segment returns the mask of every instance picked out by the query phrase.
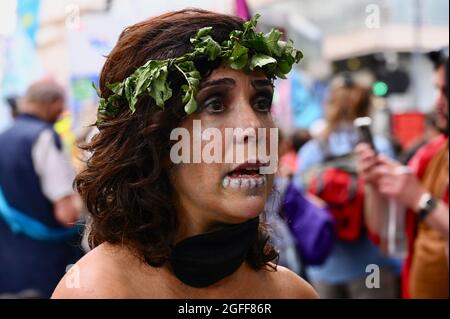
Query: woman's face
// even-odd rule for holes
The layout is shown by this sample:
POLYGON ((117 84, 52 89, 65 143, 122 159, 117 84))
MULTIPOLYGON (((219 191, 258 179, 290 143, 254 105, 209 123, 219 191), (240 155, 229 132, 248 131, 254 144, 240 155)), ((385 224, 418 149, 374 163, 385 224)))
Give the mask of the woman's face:
POLYGON ((268 196, 272 190, 273 174, 269 169, 269 174, 261 174, 260 167, 269 165, 268 159, 260 156, 261 146, 265 147, 265 155, 278 143, 270 138, 270 127, 274 133, 275 126, 270 113, 273 93, 273 85, 262 72, 253 72, 248 74, 225 67, 220 67, 212 72, 210 76, 202 81, 197 96, 199 110, 183 121, 181 127, 189 131, 190 163, 175 164, 170 171, 171 182, 175 191, 175 199, 181 225, 188 223, 198 228, 210 227, 222 223, 239 223, 258 216, 263 210, 268 196), (193 163, 194 153, 201 149, 202 158, 193 163), (194 135, 200 136, 203 131, 203 139, 195 141, 194 135), (204 136, 207 131, 214 132, 209 136, 204 136), (264 128, 267 134, 261 134, 264 128), (234 129, 242 129, 241 133, 234 129), (250 151, 253 146, 255 151, 250 151))

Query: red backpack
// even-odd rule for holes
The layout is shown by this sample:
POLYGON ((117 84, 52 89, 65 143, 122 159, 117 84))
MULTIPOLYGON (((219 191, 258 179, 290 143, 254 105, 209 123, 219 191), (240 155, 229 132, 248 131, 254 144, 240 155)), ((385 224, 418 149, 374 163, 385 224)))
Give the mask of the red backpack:
POLYGON ((335 222, 335 230, 337 238, 344 241, 352 241, 356 240, 360 237, 363 224, 364 198, 364 184, 361 178, 358 177, 356 169, 356 160, 354 154, 349 154, 344 156, 334 157, 327 157, 324 162, 307 172, 307 177, 305 180, 308 192, 321 199, 327 203, 327 207, 334 218, 335 222))

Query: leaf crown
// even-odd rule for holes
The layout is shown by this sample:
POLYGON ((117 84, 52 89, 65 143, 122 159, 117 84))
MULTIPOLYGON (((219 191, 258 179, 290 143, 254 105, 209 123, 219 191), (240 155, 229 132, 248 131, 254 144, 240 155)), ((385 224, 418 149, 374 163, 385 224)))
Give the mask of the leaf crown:
POLYGON ((251 71, 257 68, 261 68, 269 78, 284 78, 291 70, 294 63, 298 63, 303 57, 302 52, 294 48, 292 41, 281 41, 282 32, 274 28, 268 33, 256 32, 256 26, 260 15, 256 15, 251 19, 243 24, 243 30, 236 30, 231 32, 229 38, 219 45, 210 35, 212 27, 201 28, 190 41, 193 47, 193 51, 180 57, 164 60, 150 60, 136 70, 128 77, 120 82, 105 84, 112 93, 108 98, 102 98, 100 92, 96 89, 99 96, 98 123, 118 114, 122 103, 127 103, 132 113, 136 111, 136 104, 141 97, 148 96, 152 98, 157 106, 163 108, 165 104, 172 96, 171 84, 168 80, 169 72, 180 72, 185 80, 185 84, 181 86, 182 94, 182 101, 186 114, 193 114, 197 109, 196 97, 201 79, 201 75, 193 62, 201 57, 210 61, 221 59, 224 64, 235 70, 251 71))

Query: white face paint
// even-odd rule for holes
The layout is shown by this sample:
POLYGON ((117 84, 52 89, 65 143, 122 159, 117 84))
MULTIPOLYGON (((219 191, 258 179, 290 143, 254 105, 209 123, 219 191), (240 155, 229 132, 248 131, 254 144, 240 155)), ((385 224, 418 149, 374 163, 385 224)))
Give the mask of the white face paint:
POLYGON ((259 187, 265 186, 266 182, 266 176, 264 175, 258 175, 260 174, 253 176, 239 175, 233 176, 227 176, 223 179, 222 184, 223 188, 242 189, 251 189, 259 187))

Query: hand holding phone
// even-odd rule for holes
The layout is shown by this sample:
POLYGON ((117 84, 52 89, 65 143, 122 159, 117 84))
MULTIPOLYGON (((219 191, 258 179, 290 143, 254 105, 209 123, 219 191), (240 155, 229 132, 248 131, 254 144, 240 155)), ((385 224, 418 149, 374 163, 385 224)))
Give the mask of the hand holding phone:
POLYGON ((368 144, 377 155, 376 147, 375 149, 375 147, 372 133, 370 127, 372 125, 372 121, 370 117, 359 117, 354 120, 354 126, 357 128, 359 137, 359 142, 368 144))

